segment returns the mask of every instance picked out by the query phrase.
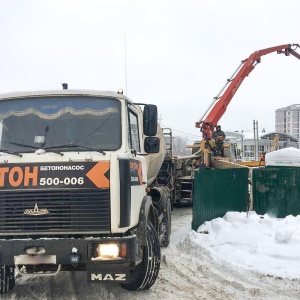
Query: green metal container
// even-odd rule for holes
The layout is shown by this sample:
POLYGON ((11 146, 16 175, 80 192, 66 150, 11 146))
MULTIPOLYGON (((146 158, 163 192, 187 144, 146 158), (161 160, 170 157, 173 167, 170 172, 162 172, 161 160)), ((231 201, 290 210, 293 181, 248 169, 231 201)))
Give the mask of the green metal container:
POLYGON ((267 213, 274 217, 283 218, 290 214, 295 216, 300 214, 300 168, 294 167, 268 167, 263 169, 257 169, 253 170, 252 183, 253 181, 253 209, 259 214, 263 214, 267 213))
POLYGON ((194 177, 194 185, 193 214, 192 229, 195 230, 206 221, 208 221, 218 217, 223 217, 227 211, 247 211, 249 199, 248 184, 248 175, 249 171, 248 168, 232 168, 230 169, 219 169, 197 170, 194 177))

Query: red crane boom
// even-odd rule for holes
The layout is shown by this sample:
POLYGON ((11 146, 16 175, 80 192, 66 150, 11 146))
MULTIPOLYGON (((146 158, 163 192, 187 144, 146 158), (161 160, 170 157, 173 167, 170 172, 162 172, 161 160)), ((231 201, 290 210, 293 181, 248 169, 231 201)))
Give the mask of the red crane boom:
POLYGON ((300 60, 300 54, 295 51, 299 47, 299 44, 285 44, 287 45, 282 45, 259 50, 253 53, 246 59, 242 61, 240 65, 234 73, 230 79, 228 79, 225 85, 218 95, 215 97, 213 102, 203 116, 195 125, 202 133, 202 137, 207 140, 211 139, 213 131, 218 122, 225 112, 228 105, 243 81, 245 77, 249 75, 251 71, 255 68, 256 64, 261 62, 261 56, 274 52, 288 56, 291 54, 300 60), (222 93, 228 84, 229 85, 223 94, 222 93))

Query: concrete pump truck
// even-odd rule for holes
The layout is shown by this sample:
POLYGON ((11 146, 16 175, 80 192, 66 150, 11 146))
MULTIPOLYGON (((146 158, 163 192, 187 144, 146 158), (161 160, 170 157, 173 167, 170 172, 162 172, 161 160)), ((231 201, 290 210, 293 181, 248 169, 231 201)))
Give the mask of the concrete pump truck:
POLYGON ((155 105, 135 104, 121 92, 77 91, 68 89, 66 83, 61 91, 43 92, 13 93, 0 96, 0 293, 8 293, 15 286, 15 272, 20 276, 52 276, 61 271, 86 271, 88 281, 95 283, 104 282, 118 282, 127 290, 142 290, 150 288, 156 280, 160 266, 160 246, 167 246, 170 240, 171 224, 171 206, 168 188, 154 186, 153 182, 163 162, 165 154, 165 145, 162 131, 157 123, 157 109, 155 105))
POLYGON ((261 57, 270 53, 275 52, 279 54, 283 54, 286 56, 292 55, 300 60, 300 54, 295 51, 296 49, 300 47, 299 44, 286 44, 256 51, 250 55, 247 59, 243 60, 230 78, 225 81, 227 82, 215 98, 214 96, 212 103, 200 119, 200 120, 195 123, 196 128, 199 128, 202 133, 202 140, 200 143, 201 163, 208 168, 215 162, 220 161, 214 157, 215 149, 215 143, 212 137, 214 129, 226 110, 228 105, 246 77, 252 72, 257 64, 261 62, 261 57))

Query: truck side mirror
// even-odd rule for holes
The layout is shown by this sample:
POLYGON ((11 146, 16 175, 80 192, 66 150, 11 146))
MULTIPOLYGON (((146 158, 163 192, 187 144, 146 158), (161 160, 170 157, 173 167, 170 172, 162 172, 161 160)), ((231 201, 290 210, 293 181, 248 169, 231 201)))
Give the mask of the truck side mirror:
POLYGON ((144 143, 144 149, 146 153, 158 153, 160 149, 160 139, 157 137, 146 137, 144 143))
POLYGON ((149 136, 155 136, 157 133, 157 119, 158 121, 157 106, 155 105, 146 105, 144 106, 143 117, 143 121, 144 135, 149 136))

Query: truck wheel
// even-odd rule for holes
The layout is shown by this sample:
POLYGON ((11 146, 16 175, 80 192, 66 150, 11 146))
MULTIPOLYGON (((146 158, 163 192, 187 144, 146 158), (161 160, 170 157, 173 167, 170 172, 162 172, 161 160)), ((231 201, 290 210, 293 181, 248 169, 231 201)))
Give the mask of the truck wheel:
POLYGON ((1 265, 0 268, 0 294, 2 294, 10 292, 13 288, 15 284, 14 270, 14 266, 5 265, 1 265))
POLYGON ((155 229, 151 222, 148 221, 147 226, 147 240, 146 245, 143 250, 143 260, 136 268, 130 276, 130 282, 121 285, 126 289, 132 291, 149 289, 154 283, 158 275, 160 266, 160 257, 161 257, 159 240, 155 229))
POLYGON ((166 211, 162 214, 164 214, 163 221, 164 230, 163 237, 161 244, 162 247, 166 247, 168 246, 170 242, 171 228, 171 204, 169 199, 168 199, 166 207, 166 211))

